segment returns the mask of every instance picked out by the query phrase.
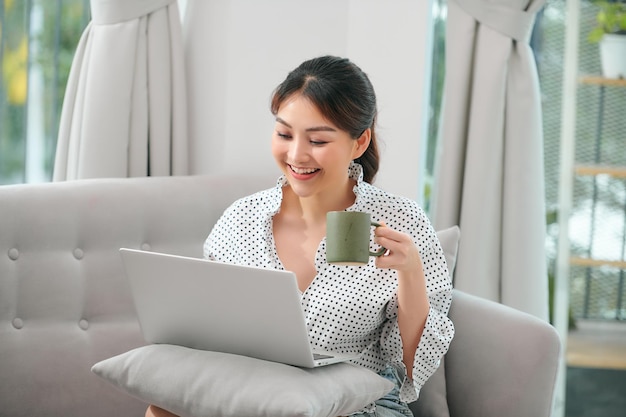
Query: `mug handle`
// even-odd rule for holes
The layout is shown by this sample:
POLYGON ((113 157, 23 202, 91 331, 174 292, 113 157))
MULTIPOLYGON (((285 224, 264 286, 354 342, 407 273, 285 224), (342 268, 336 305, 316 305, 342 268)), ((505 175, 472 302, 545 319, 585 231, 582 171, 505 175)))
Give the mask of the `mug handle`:
MULTIPOLYGON (((378 251, 374 252, 369 251, 369 256, 373 256, 378 257, 384 255, 384 254, 387 250, 386 248, 381 246, 381 247, 378 251)), ((371 221, 371 226, 377 227, 381 227, 383 226, 379 223, 374 221, 371 221)))

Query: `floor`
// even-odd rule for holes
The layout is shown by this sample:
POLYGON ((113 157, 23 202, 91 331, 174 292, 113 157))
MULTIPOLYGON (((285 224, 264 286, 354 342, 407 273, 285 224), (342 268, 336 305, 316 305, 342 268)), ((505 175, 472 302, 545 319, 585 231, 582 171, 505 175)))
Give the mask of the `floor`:
POLYGON ((566 417, 626 417, 626 356, 626 322, 578 320, 576 329, 571 331, 568 336, 566 356, 567 362, 566 408, 565 413, 566 417))
POLYGON ((626 371, 622 370, 597 368, 573 367, 567 367, 567 376, 565 417, 626 417, 626 371))
POLYGON ((568 366, 626 370, 626 322, 622 321, 607 321, 577 320, 575 330, 571 330, 568 336, 567 345, 567 362, 568 366))

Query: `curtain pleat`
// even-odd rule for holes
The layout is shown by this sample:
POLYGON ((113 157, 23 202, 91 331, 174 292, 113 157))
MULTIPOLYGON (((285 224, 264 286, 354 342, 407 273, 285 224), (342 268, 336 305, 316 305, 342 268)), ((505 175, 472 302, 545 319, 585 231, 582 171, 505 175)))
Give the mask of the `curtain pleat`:
POLYGON ((53 179, 57 181, 83 178, 180 175, 188 174, 188 150, 186 88, 180 16, 176 0, 91 0, 92 19, 81 37, 72 65, 63 104, 57 146, 53 179))
POLYGON ((446 44, 446 71, 442 125, 433 200, 433 223, 438 230, 453 225, 460 225, 461 235, 454 285, 461 290, 508 305, 546 320, 548 316, 548 287, 545 245, 545 207, 542 128, 540 93, 535 61, 529 42, 536 13, 546 0, 449 0, 448 5, 446 44))

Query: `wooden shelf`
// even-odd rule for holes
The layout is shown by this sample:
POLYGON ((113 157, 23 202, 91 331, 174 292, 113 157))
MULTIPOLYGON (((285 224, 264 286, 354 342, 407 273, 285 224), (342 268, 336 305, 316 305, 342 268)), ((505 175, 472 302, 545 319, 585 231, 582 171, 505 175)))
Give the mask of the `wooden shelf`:
POLYGON ((626 79, 613 79, 605 78, 601 76, 583 76, 579 78, 579 82, 582 84, 594 85, 605 86, 609 86, 626 87, 626 79))
POLYGON ((585 176, 608 175, 612 177, 619 178, 626 178, 626 167, 620 166, 596 165, 577 165, 573 168, 576 175, 585 176))
POLYGON ((591 258, 571 257, 570 260, 570 264, 575 266, 592 267, 596 267, 607 266, 616 268, 621 269, 626 269, 626 261, 622 261, 616 260, 617 261, 595 259, 591 258))

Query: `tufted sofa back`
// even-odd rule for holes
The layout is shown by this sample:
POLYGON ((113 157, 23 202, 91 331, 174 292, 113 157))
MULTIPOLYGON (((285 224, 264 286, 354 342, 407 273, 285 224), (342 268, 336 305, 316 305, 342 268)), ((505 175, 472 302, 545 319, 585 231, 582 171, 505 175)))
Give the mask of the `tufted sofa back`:
POLYGON ((145 404, 117 392, 89 370, 95 362, 144 344, 122 268, 118 251, 120 247, 138 248, 202 258, 202 244, 220 214, 236 198, 273 185, 273 180, 258 177, 190 176, 82 180, 58 183, 0 186, 0 416, 82 416, 143 416, 145 404))

